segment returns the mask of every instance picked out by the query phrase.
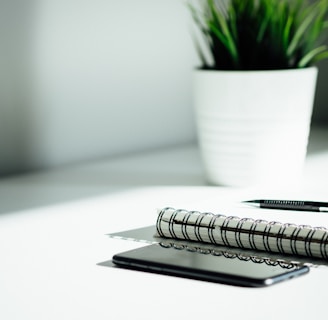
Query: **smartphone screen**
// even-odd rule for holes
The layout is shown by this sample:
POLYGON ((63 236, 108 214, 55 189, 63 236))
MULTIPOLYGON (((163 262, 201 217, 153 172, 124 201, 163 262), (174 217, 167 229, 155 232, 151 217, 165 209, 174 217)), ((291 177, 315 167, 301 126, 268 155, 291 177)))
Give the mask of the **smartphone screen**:
POLYGON ((309 272, 308 266, 299 266, 294 264, 282 263, 269 263, 265 260, 254 261, 254 259, 240 258, 236 256, 232 257, 228 257, 223 255, 217 255, 213 252, 204 254, 197 251, 192 251, 184 249, 179 250, 175 248, 162 246, 159 244, 155 244, 113 255, 113 263, 119 266, 127 268, 159 273, 195 279, 241 286, 256 287, 266 286, 298 276, 309 272))

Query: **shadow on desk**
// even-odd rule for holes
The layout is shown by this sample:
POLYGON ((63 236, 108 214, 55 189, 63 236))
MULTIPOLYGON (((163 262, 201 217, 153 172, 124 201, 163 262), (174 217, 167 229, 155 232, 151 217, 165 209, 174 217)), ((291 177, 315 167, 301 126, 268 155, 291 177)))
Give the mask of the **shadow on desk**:
POLYGON ((12 212, 77 200, 90 197, 112 194, 140 187, 149 186, 199 186, 206 185, 203 175, 199 154, 195 145, 178 147, 121 157, 112 158, 105 160, 61 168, 47 171, 32 173, 0 179, 0 214, 12 212))
MULTIPOLYGON (((110 194, 146 186, 208 186, 204 178, 199 151, 196 145, 183 146, 164 149, 118 157, 62 168, 0 179, 0 214, 72 201, 79 199, 110 194)), ((306 173, 314 185, 318 176, 313 176, 313 168, 317 168, 319 164, 328 159, 328 130, 324 128, 313 128, 310 135, 307 161, 312 169, 306 173)), ((320 179, 324 179, 321 172, 320 179)))

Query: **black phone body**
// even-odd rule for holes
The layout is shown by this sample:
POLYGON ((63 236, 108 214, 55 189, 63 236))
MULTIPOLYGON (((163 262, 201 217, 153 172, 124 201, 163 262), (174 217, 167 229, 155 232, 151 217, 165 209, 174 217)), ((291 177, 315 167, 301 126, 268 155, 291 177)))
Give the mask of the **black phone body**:
POLYGON ((212 253, 201 253, 184 249, 169 248, 156 244, 151 245, 132 250, 114 255, 112 260, 114 264, 126 268, 182 277, 240 286, 253 287, 262 287, 274 284, 309 272, 309 267, 292 264, 282 263, 267 263, 266 260, 256 261, 246 258, 228 257, 224 255, 216 255, 212 253))

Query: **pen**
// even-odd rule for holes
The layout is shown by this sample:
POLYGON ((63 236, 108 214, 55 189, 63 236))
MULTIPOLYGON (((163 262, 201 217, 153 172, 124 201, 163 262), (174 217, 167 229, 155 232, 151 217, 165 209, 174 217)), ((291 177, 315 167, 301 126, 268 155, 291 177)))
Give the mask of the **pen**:
POLYGON ((324 212, 328 212, 328 203, 326 202, 305 201, 295 200, 269 200, 265 199, 267 200, 253 200, 243 201, 241 202, 255 207, 262 208, 273 209, 286 210, 309 211, 324 212))

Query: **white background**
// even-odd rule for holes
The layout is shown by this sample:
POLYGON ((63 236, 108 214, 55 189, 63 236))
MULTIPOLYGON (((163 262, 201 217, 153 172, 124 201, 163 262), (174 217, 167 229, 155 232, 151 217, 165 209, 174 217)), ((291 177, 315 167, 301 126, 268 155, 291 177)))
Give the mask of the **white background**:
MULTIPOLYGON (((185 0, 0 0, 0 35, 1 43, 0 66, 0 176, 21 171, 43 168, 160 147, 194 142, 196 138, 192 106, 192 70, 198 63, 191 37, 191 20, 185 0)), ((319 88, 321 93, 318 97, 314 116, 316 120, 327 120, 325 79, 323 77, 328 64, 323 64, 319 77, 319 88)))

